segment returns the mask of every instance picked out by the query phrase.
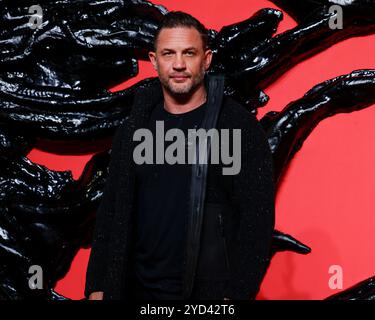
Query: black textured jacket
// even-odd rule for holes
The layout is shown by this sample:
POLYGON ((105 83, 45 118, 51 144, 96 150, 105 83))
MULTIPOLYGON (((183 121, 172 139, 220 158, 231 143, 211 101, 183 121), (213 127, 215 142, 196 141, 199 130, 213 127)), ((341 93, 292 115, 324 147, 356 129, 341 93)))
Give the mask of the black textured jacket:
MULTIPOLYGON (((194 273, 190 278, 192 287, 185 299, 221 299, 225 297, 233 299, 254 299, 269 263, 271 242, 274 225, 274 205, 275 195, 273 177, 272 157, 264 131, 254 115, 229 97, 224 97, 216 125, 217 129, 241 129, 241 172, 235 176, 222 175, 222 164, 209 164, 205 191, 202 226, 197 255, 198 259, 194 273)), ((163 99, 160 83, 157 78, 146 88, 136 94, 131 114, 116 132, 112 144, 109 174, 105 187, 102 200, 97 212, 96 225, 86 277, 85 297, 96 291, 104 291, 104 300, 115 299, 133 299, 133 289, 134 229, 133 225, 135 209, 135 164, 132 157, 135 144, 132 138, 136 129, 145 127, 153 107, 163 99)), ((208 95, 219 97, 223 95, 222 90, 209 90, 208 95)), ((185 256, 185 268, 187 252, 192 249, 187 245, 185 256)))

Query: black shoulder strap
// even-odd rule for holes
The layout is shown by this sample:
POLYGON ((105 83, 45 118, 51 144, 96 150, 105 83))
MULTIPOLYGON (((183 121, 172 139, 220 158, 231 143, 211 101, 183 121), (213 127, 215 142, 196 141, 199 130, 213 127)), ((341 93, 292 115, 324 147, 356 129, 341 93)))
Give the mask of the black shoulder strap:
MULTIPOLYGON (((207 141, 206 160, 204 163, 197 162, 192 165, 192 169, 188 223, 187 244, 187 254, 186 267, 184 275, 184 283, 183 298, 187 299, 191 294, 194 281, 200 246, 200 239, 204 210, 204 205, 206 189, 208 164, 210 160, 211 141, 209 137, 207 141)), ((218 75, 213 75, 208 77, 208 92, 206 110, 204 118, 201 127, 207 131, 216 127, 223 99, 224 85, 224 76, 218 75)), ((196 146, 196 159, 198 159, 199 145, 196 146)), ((195 142, 199 144, 199 140, 195 142)))

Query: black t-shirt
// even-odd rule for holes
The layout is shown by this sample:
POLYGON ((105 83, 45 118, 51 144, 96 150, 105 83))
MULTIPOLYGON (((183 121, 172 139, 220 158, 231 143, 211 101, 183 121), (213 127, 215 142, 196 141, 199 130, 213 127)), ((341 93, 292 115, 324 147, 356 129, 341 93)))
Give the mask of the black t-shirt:
MULTIPOLYGON (((155 154, 156 150, 156 121, 164 121, 164 133, 173 128, 180 128, 187 138, 188 129, 198 128, 203 121, 206 103, 188 112, 180 114, 172 114, 164 109, 164 104, 160 103, 154 109, 150 117, 148 129, 152 131, 154 143, 154 152, 153 164, 146 164, 136 165, 137 195, 136 233, 135 270, 138 281, 145 287, 159 290, 170 293, 177 293, 181 291, 182 285, 182 271, 186 237, 185 228, 187 221, 189 195, 190 195, 191 164, 168 164, 164 159, 164 164, 156 164, 155 154)), ((164 145, 164 150, 173 142, 166 141, 164 145)), ((186 155, 188 146, 185 139, 185 151, 186 155)))

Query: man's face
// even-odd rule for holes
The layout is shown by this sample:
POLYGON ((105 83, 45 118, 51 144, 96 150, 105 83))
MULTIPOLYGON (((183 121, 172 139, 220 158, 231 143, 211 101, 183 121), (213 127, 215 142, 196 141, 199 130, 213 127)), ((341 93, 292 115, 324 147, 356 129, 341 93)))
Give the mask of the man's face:
POLYGON ((161 30, 158 37, 156 45, 156 52, 150 52, 149 57, 154 67, 157 71, 162 85, 171 95, 185 95, 193 92, 198 87, 203 84, 205 71, 209 68, 212 58, 212 50, 204 50, 201 36, 195 28, 180 27, 174 28, 166 28, 161 30))

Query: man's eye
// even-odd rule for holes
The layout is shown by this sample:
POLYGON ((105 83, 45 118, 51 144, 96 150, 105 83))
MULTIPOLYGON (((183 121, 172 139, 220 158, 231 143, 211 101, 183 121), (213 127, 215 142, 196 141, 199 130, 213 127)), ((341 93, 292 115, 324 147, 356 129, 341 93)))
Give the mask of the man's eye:
POLYGON ((190 51, 185 53, 187 54, 185 55, 189 56, 193 56, 194 54, 194 52, 190 51))
POLYGON ((170 56, 173 54, 170 52, 166 52, 162 55, 166 56, 170 56))

